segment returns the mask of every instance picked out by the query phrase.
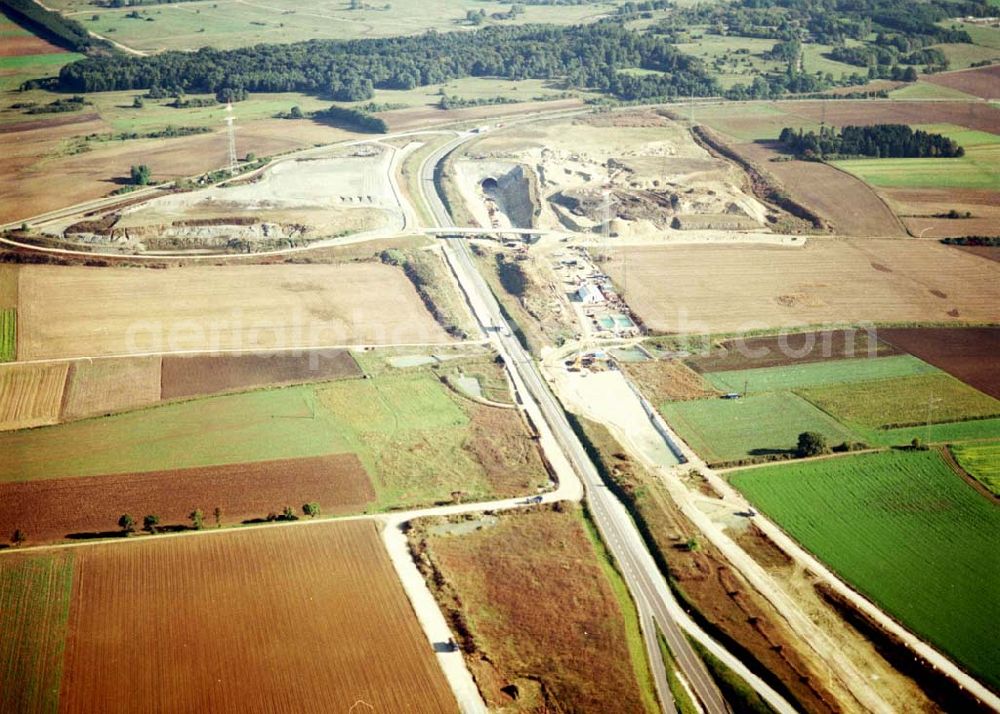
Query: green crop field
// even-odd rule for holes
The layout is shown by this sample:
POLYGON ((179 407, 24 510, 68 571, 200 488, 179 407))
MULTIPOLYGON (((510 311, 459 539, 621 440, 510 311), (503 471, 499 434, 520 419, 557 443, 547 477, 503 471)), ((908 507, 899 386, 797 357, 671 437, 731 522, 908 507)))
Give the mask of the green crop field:
POLYGON ((820 410, 791 392, 767 392, 736 400, 709 399, 667 403, 661 406, 661 411, 666 420, 695 451, 709 462, 727 462, 772 453, 783 453, 795 448, 798 435, 805 431, 815 431, 824 434, 831 445, 858 439, 857 435, 820 410))
POLYGON ((827 413, 847 424, 873 429, 917 426, 931 422, 949 422, 1000 416, 1000 401, 981 392, 942 372, 871 381, 802 389, 797 392, 827 413))
POLYGON ((977 101, 977 98, 953 88, 922 81, 906 84, 899 88, 890 92, 889 96, 893 99, 905 99, 909 100, 926 99, 947 99, 977 101))
POLYGON ((892 451, 747 470, 733 474, 730 480, 759 508, 859 590, 880 604, 911 630, 933 642, 995 688, 1000 684, 1000 650, 995 645, 995 627, 1000 615, 1000 509, 958 477, 935 451, 911 452, 892 451))
POLYGON ((0 308, 0 362, 9 362, 16 360, 16 308, 0 308))
POLYGON ((749 393, 784 390, 860 381, 938 372, 934 367, 910 355, 884 357, 848 359, 745 370, 736 370, 707 373, 703 376, 715 387, 724 392, 742 392, 745 385, 749 393))
MULTIPOLYGON (((445 32, 471 28, 465 21, 466 11, 482 9, 484 4, 475 0, 395 0, 391 2, 366 2, 358 9, 350 10, 347 3, 324 0, 304 5, 296 0, 276 0, 260 5, 230 0, 149 5, 140 7, 105 8, 77 0, 53 0, 52 6, 80 22, 89 30, 138 50, 157 51, 167 49, 186 50, 209 46, 224 49, 258 44, 303 41, 311 39, 351 39, 416 34, 431 30, 445 32), (128 17, 133 10, 138 10, 140 18, 128 17)), ((600 5, 528 5, 515 21, 503 21, 499 24, 545 23, 574 24, 592 21, 619 3, 610 2, 600 5)), ((487 13, 507 11, 509 6, 486 6, 487 13)))
POLYGON ((954 445, 950 447, 954 456, 963 469, 987 487, 994 494, 1000 497, 1000 440, 987 443, 954 445))
POLYGON ((0 557, 0 642, 0 710, 12 712, 55 712, 58 707, 64 645, 69 612, 73 564, 72 553, 64 551, 57 555, 26 557, 16 555, 0 557))
POLYGON ((966 149, 965 157, 957 158, 882 159, 863 159, 832 162, 837 166, 857 176, 873 186, 887 188, 959 188, 1000 190, 1000 170, 996 169, 1000 161, 1000 136, 984 132, 966 130, 948 125, 932 125, 925 127, 919 127, 944 134, 954 139, 966 149))
POLYGON ((867 429, 858 429, 868 444, 885 446, 909 444, 913 438, 918 438, 928 443, 951 443, 959 441, 1000 438, 1000 418, 968 420, 967 421, 933 424, 883 430, 867 429))

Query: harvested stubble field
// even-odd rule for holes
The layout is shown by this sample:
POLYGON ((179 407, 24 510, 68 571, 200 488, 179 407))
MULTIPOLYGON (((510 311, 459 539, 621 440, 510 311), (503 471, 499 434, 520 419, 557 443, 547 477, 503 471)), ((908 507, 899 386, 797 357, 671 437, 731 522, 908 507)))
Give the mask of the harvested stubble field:
POLYGON ((199 355, 193 356, 165 356, 162 361, 161 396, 165 399, 199 396, 264 386, 302 382, 323 381, 359 376, 363 373, 348 350, 311 350, 284 353, 199 355))
POLYGON ((124 513, 132 514, 139 521, 144 514, 156 513, 164 526, 190 526, 189 514, 198 508, 204 512, 206 527, 214 526, 213 509, 221 508, 223 523, 229 525, 279 512, 288 505, 298 514, 304 503, 317 502, 326 516, 363 512, 375 497, 368 475, 354 454, 340 454, 327 456, 186 469, 8 483, 0 483, 0 527, 10 530, 20 528, 29 533, 33 542, 55 541, 66 537, 77 538, 117 535, 117 519, 124 513))
POLYGON ((864 330, 826 330, 813 332, 786 333, 757 337, 728 339, 687 359, 687 364, 697 371, 703 373, 797 365, 844 359, 887 356, 901 352, 877 337, 877 333, 864 330))
POLYGON ((921 637, 926 637, 995 688, 1000 682, 1000 657, 993 634, 1000 611, 1000 542, 1000 513, 994 504, 955 474, 935 451, 892 451, 749 470, 732 475, 732 483, 802 544, 921 637))
POLYGON ((0 366, 0 430, 18 429, 56 423, 59 418, 61 405, 69 367, 68 363, 53 363, 49 364, 12 364, 0 366))
POLYGON ((66 421, 127 411, 155 404, 161 397, 161 358, 157 356, 142 357, 85 359, 72 361, 68 378, 61 420, 66 421))
POLYGON ((913 329, 885 329, 878 331, 881 337, 899 349, 904 350, 935 366, 987 394, 1000 399, 1000 372, 997 368, 997 357, 1000 353, 1000 328, 917 328, 913 329))
POLYGON ((976 444, 958 444, 950 447, 952 453, 959 464, 966 472, 980 482, 996 496, 1000 497, 1000 441, 976 444))
POLYGON ((913 321, 1000 322, 999 292, 1000 265, 935 243, 900 240, 815 238, 803 248, 781 248, 753 245, 705 245, 619 248, 604 267, 620 286, 627 266, 629 303, 649 328, 659 331, 699 334, 797 326, 822 323, 875 321, 892 322, 913 321))
POLYGON ((577 512, 558 512, 547 509, 502 516, 482 523, 482 528, 460 521, 452 525, 419 525, 410 542, 424 565, 438 573, 429 576, 440 603, 450 615, 453 627, 459 622, 468 633, 456 632, 456 641, 466 640, 466 659, 489 708, 511 712, 534 711, 652 712, 657 711, 635 610, 623 583, 608 561, 608 557, 577 512))
POLYGON ((280 527, 89 547, 78 551, 60 705, 62 712, 90 712, 96 700, 108 711, 321 712, 346 711, 361 701, 376 711, 411 712, 456 712, 457 706, 429 645, 420 628, 372 523, 352 522, 280 527))
POLYGON ((789 454, 795 449, 798 435, 804 431, 814 431, 823 434, 831 445, 858 440, 854 433, 836 420, 793 392, 782 391, 756 394, 737 400, 710 399, 667 403, 659 407, 666 420, 686 443, 709 463, 722 463, 775 454, 789 454))
POLYGON ((73 559, 71 553, 65 552, 38 556, 6 555, 0 559, 0 650, 0 711, 13 714, 40 714, 57 711, 71 588, 73 559))
POLYGON ((49 266, 22 266, 19 283, 20 329, 19 358, 38 359, 83 355, 92 356, 171 351, 329 347, 346 344, 443 343, 451 339, 429 314, 409 281, 398 268, 372 263, 352 263, 340 265, 289 265, 173 268, 165 270, 150 270, 49 266))

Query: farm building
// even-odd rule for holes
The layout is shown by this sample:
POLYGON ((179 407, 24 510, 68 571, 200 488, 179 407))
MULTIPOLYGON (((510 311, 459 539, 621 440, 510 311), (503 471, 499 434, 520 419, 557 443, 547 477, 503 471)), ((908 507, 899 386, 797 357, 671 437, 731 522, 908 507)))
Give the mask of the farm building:
POLYGON ((590 284, 584 284, 577 290, 576 294, 579 301, 585 304, 599 304, 605 302, 605 298, 602 292, 597 286, 590 284))

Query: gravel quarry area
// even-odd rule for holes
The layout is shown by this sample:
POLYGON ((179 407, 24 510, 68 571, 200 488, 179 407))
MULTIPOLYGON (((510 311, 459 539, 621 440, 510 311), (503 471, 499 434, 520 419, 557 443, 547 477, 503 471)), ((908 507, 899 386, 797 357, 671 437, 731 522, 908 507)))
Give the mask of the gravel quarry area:
POLYGON ((96 219, 56 228, 69 241, 142 252, 180 251, 256 252, 305 245, 316 241, 366 232, 388 232, 403 225, 403 210, 389 180, 395 149, 366 143, 338 156, 280 161, 247 182, 176 193, 134 205, 96 219))
POLYGON ((542 228, 587 233, 609 232, 615 238, 673 237, 708 230, 757 232, 769 225, 771 210, 743 191, 741 174, 729 163, 711 156, 695 143, 685 127, 652 110, 591 116, 499 132, 476 141, 454 166, 458 184, 477 220, 484 225, 542 228))

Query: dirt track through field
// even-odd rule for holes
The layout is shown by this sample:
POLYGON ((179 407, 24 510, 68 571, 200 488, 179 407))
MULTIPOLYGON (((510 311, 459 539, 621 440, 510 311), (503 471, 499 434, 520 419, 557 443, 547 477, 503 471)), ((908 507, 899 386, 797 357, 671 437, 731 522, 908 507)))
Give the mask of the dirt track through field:
POLYGON ((65 714, 92 712, 96 701, 105 712, 142 711, 240 713, 411 712, 415 713, 457 712, 455 702, 371 522, 347 522, 304 527, 283 527, 132 543, 126 547, 117 544, 81 549, 77 554, 60 709, 65 714))

